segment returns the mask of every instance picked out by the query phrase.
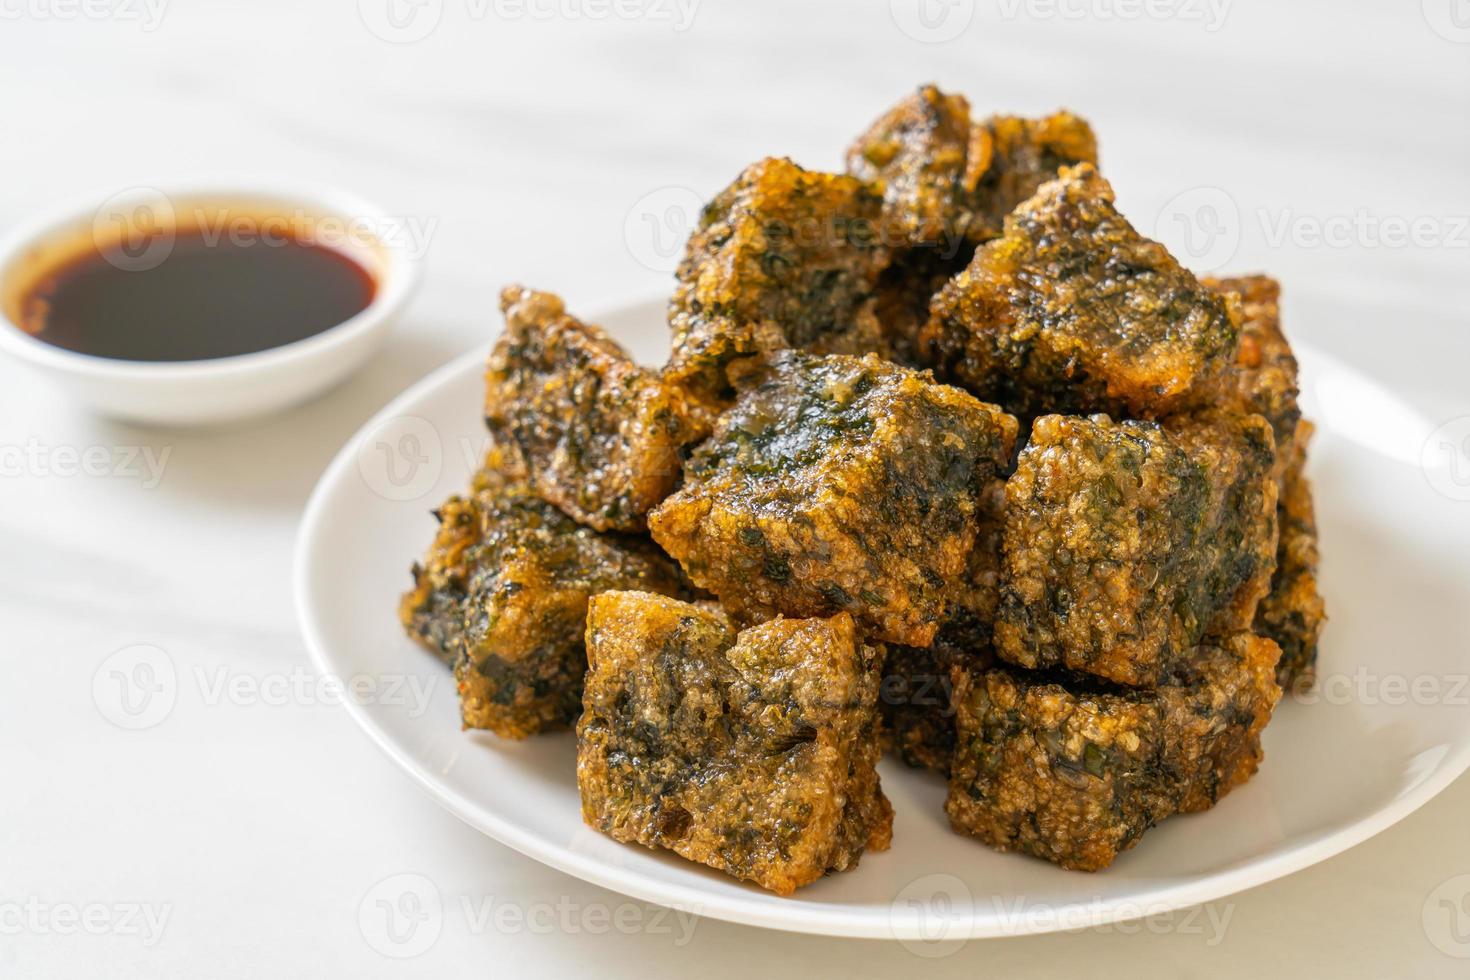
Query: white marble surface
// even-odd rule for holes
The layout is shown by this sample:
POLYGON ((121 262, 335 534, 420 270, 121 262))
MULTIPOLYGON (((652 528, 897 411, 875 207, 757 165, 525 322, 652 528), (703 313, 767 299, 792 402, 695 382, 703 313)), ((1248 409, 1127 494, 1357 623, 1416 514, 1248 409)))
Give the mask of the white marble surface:
POLYGON ((181 175, 241 172, 310 177, 344 184, 426 229, 427 283, 384 353, 345 386, 287 415, 214 433, 147 431, 87 417, 13 363, 0 364, 0 737, 7 779, 0 801, 0 975, 23 977, 773 976, 844 975, 1465 976, 1470 952, 1470 905, 1453 926, 1430 897, 1442 882, 1470 872, 1470 782, 1464 779, 1401 825, 1325 864, 1193 912, 1103 931, 970 944, 927 960, 896 944, 828 940, 673 919, 537 865, 458 823, 407 782, 333 706, 292 685, 309 670, 291 609, 290 552, 302 504, 330 455, 371 411, 437 364, 488 339, 498 284, 518 279, 560 290, 582 308, 665 286, 642 212, 714 190, 752 158, 777 151, 825 167, 869 117, 922 79, 966 91, 979 108, 1036 111, 1066 103, 1094 121, 1124 210, 1197 263, 1271 269, 1315 316, 1289 327, 1391 384, 1438 421, 1470 413, 1463 366, 1470 357, 1470 183, 1470 12, 1462 0, 1315 2, 1124 0, 933 0, 930 21, 949 41, 917 41, 916 3, 640 2, 604 7, 648 16, 596 19, 597 2, 427 0, 418 10, 438 25, 417 43, 386 43, 364 25, 382 21, 382 4, 267 2, 0 0, 0 224, 85 191, 108 193, 181 175), (93 675, 112 652, 137 643, 166 649, 182 678, 175 709, 155 726, 132 732, 109 723, 93 700, 93 675), (411 959, 374 927, 374 885, 398 873, 426 877, 444 901, 435 943, 411 959), (70 452, 93 448, 107 475, 67 475, 70 452), (153 480, 129 447, 148 448, 163 472, 153 480), (235 678, 239 694, 220 696, 213 685, 235 678), (1417 220, 1417 243, 1394 238, 1417 220))

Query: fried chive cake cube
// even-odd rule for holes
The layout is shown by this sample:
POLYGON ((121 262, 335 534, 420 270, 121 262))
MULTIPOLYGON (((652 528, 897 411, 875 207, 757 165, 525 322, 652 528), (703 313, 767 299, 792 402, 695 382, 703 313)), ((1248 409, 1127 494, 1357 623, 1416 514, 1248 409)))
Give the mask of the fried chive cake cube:
POLYGON ((926 85, 881 115, 847 150, 846 172, 882 189, 885 227, 897 233, 905 244, 916 246, 940 243, 960 232, 967 194, 966 167, 972 132, 969 102, 961 95, 943 93, 934 85, 926 85))
POLYGON ((1140 235, 1115 209, 1112 189, 1090 164, 1067 168, 1006 217, 1003 236, 980 247, 968 267, 946 285, 934 301, 919 344, 937 374, 1019 415, 1104 412, 1119 417, 1158 418, 1221 399, 1232 377, 1240 326, 1237 305, 1203 286, 1159 244, 1140 235))
POLYGON ((1317 589, 1318 539, 1311 487, 1304 473, 1307 445, 1312 433, 1311 423, 1301 421, 1293 444, 1292 457, 1285 471, 1278 511, 1279 533, 1276 568, 1273 574, 1269 592, 1258 607, 1254 631, 1275 640, 1283 653, 1278 668, 1278 680, 1286 690, 1310 688, 1314 680, 1319 636, 1326 621, 1325 604, 1317 589))
POLYGON ((1271 423, 1277 447, 1279 471, 1283 471, 1293 456, 1292 446, 1301 416, 1298 401, 1298 364, 1280 326, 1279 307, 1279 284, 1267 275, 1201 280, 1206 287, 1221 295, 1234 294, 1240 303, 1242 326, 1236 360, 1235 387, 1241 410, 1261 415, 1271 423))
POLYGON ((881 116, 850 148, 847 155, 847 172, 881 187, 884 199, 884 228, 910 246, 982 242, 1000 235, 1004 216, 1037 191, 1042 183, 1055 177, 1061 166, 1097 162, 1097 142, 1087 122, 1065 111, 1036 120, 1000 115, 972 124, 968 102, 963 96, 944 93, 928 84, 881 116))
POLYGON ((969 263, 976 247, 964 237, 964 162, 970 141, 970 106, 963 96, 948 96, 931 85, 927 85, 886 112, 847 150, 847 171, 883 192, 882 229, 892 246, 892 259, 877 280, 875 309, 891 359, 919 367, 919 333, 929 321, 929 305, 940 288, 969 263))
POLYGON ((706 206, 677 272, 678 285, 669 310, 674 347, 666 377, 705 398, 717 401, 731 394, 725 370, 732 362, 786 347, 822 352, 863 353, 882 349, 881 331, 873 311, 874 282, 889 260, 879 229, 881 200, 860 181, 850 176, 807 171, 786 159, 769 158, 753 164, 706 206))
POLYGON ((646 528, 646 512, 668 494, 679 475, 682 447, 695 439, 684 400, 674 388, 664 385, 656 372, 643 369, 601 328, 581 322, 566 313, 562 300, 551 294, 510 286, 500 296, 507 327, 490 354, 486 375, 485 419, 494 436, 520 449, 537 493, 576 520, 597 530, 638 531, 646 528))
POLYGON ((456 660, 463 631, 463 600, 471 571, 470 562, 481 539, 480 509, 476 499, 483 494, 495 495, 514 487, 525 487, 527 477, 523 461, 514 445, 499 443, 492 436, 481 465, 472 476, 470 494, 452 497, 432 513, 438 523, 435 537, 423 562, 412 565, 414 587, 400 598, 399 618, 408 635, 452 669, 456 660))
POLYGON ((843 612, 829 619, 777 619, 737 632, 717 606, 691 604, 639 591, 608 592, 593 598, 587 622, 588 676, 578 734, 578 778, 584 821, 616 840, 662 848, 784 895, 827 874, 855 867, 864 849, 884 850, 891 841, 892 811, 879 786, 878 691, 882 652, 860 641, 851 618, 843 612))
POLYGON ((1030 197, 1046 182, 1055 178, 1064 166, 1098 163, 1098 150, 1095 135, 1086 121, 1069 112, 1061 111, 1036 119, 1002 115, 991 116, 976 126, 971 143, 966 175, 976 174, 966 235, 973 241, 983 242, 1002 235, 1006 216, 1030 197))
MULTIPOLYGON (((976 541, 969 553, 963 570, 949 582, 945 617, 937 634, 937 640, 963 651, 976 651, 978 656, 986 654, 992 642, 993 626, 1000 600, 1000 577, 1005 521, 1005 483, 997 479, 988 487, 981 500, 976 541)), ((1012 468, 1007 466, 1003 472, 1007 476, 1012 468)))
POLYGON ((416 562, 412 568, 414 587, 402 596, 399 606, 400 619, 408 635, 451 668, 458 656, 464 627, 463 608, 467 584, 472 571, 471 564, 482 534, 480 508, 472 497, 453 496, 433 512, 438 524, 434 539, 422 563, 416 562))
POLYGON ((999 602, 999 577, 1004 515, 1004 484, 997 479, 982 502, 978 536, 963 570, 949 585, 947 610, 931 647, 888 646, 881 702, 884 716, 885 745, 911 767, 923 768, 947 775, 954 744, 954 718, 950 700, 952 667, 961 666, 974 671, 995 662, 992 644, 993 621, 999 602))
POLYGON ((1274 441, 1269 424, 1261 416, 1208 413, 1178 417, 1159 423, 1054 415, 1038 418, 1007 485, 999 607, 993 635, 998 654, 1007 662, 1029 668, 1061 667, 1129 686, 1151 687, 1161 682, 1203 637, 1248 629, 1269 586, 1277 545, 1274 441))
POLYGON ((687 587, 676 565, 645 537, 603 534, 579 525, 523 487, 489 479, 490 486, 468 496, 452 498, 439 508, 440 528, 425 562, 414 566, 415 587, 402 600, 400 614, 409 633, 454 667, 464 727, 486 729, 512 739, 567 726, 579 715, 585 666, 584 631, 588 599, 607 589, 632 588, 684 595, 687 587))
POLYGON ((738 401, 686 463, 684 485, 649 515, 654 539, 681 563, 695 584, 712 592, 733 611, 761 619, 777 614, 807 618, 849 611, 873 639, 915 646, 930 644, 944 615, 950 583, 962 572, 975 542, 980 502, 1008 461, 1018 425, 1013 418, 957 389, 934 383, 928 374, 901 368, 876 357, 818 356, 786 350, 746 379, 738 401))
POLYGON ((1314 678, 1318 638, 1325 620, 1325 607, 1316 585, 1318 557, 1316 524, 1310 487, 1303 472, 1312 426, 1302 419, 1298 405, 1298 365, 1279 324, 1279 284, 1266 275, 1203 280, 1211 290, 1236 293, 1242 300, 1243 328, 1237 362, 1237 392, 1246 410, 1259 413, 1271 423, 1276 438, 1279 484, 1277 561, 1269 593, 1258 609, 1254 631, 1274 640, 1283 650, 1277 677, 1284 688, 1310 687, 1314 678))
POLYGON ((1000 850, 1026 853, 1074 870, 1096 871, 1107 867, 1153 825, 1172 814, 1205 810, 1254 773, 1261 759, 1260 735, 1282 694, 1273 674, 1279 651, 1271 640, 1244 633, 1199 648, 1152 692, 1099 685, 1087 678, 1001 669, 955 672, 957 741, 946 808, 954 828, 1000 850))
POLYGON ((930 302, 948 280, 968 266, 977 244, 1000 235, 1004 216, 1036 192, 1041 183, 1054 178, 1063 165, 1097 161, 1096 141, 1086 122, 1064 111, 1039 119, 998 116, 974 124, 967 101, 928 84, 884 114, 848 149, 847 172, 869 183, 883 194, 881 228, 894 256, 878 280, 876 312, 892 357, 906 364, 918 365, 918 336, 929 318, 930 302))

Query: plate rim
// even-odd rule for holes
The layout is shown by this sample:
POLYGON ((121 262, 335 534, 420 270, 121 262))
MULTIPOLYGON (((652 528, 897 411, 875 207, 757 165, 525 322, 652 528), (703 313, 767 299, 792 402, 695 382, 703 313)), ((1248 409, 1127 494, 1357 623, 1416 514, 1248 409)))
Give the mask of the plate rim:
MULTIPOLYGON (((436 802, 471 827, 538 862, 579 879, 642 901, 733 923, 793 933, 931 943, 936 939, 921 917, 900 919, 878 910, 845 910, 837 914, 822 905, 794 902, 775 908, 750 902, 743 896, 710 895, 696 887, 653 881, 639 871, 567 850, 548 849, 523 830, 437 780, 353 699, 341 699, 349 715, 383 753, 407 773, 436 802)), ((1125 905, 1114 900, 1062 903, 1045 917, 972 914, 942 936, 944 942, 1073 931, 1170 912, 1222 898, 1287 876, 1345 852, 1396 824, 1433 799, 1470 768, 1470 739, 1465 739, 1413 787, 1360 819, 1336 826, 1285 851, 1172 884, 1147 888, 1125 905)), ((293 550, 292 593, 299 627, 313 665, 324 677, 336 674, 310 594, 311 545, 326 514, 328 497, 355 466, 360 445, 383 421, 412 413, 410 407, 484 360, 489 345, 479 345, 449 360, 403 390, 361 424, 336 453, 316 481, 301 517, 293 550)), ((594 307, 593 320, 626 316, 635 308, 662 300, 647 296, 594 307)), ((1337 359, 1307 343, 1298 347, 1330 361, 1337 359)))

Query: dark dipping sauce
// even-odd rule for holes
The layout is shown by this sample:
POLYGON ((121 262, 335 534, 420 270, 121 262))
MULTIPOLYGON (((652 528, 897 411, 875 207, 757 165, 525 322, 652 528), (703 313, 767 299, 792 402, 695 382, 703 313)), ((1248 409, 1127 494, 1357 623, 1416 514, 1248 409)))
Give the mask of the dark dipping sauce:
POLYGON ((21 303, 22 328, 43 342, 82 353, 121 360, 166 362, 213 359, 258 352, 306 339, 342 323, 370 305, 377 285, 367 269, 340 251, 288 235, 235 240, 198 229, 176 231, 172 248, 161 262, 146 268, 130 268, 93 249, 44 272, 26 292, 21 303))

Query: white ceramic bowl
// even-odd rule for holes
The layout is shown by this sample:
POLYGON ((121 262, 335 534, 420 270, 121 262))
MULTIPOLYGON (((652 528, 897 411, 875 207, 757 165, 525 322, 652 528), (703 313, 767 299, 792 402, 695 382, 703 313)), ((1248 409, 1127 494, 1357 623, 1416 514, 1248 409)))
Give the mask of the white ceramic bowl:
MULTIPOLYGON (((344 379, 376 350, 417 283, 416 257, 401 220, 341 189, 305 184, 221 180, 126 190, 119 194, 92 197, 13 231, 0 242, 0 348, 43 373, 80 402, 105 415, 146 424, 177 426, 223 423, 282 409, 305 399, 344 379), (61 348, 32 337, 18 326, 18 296, 41 268, 52 267, 79 242, 101 242, 101 235, 121 235, 140 223, 169 220, 224 205, 234 214, 283 216, 293 221, 311 221, 331 237, 330 244, 364 266, 376 280, 375 296, 365 309, 342 323, 303 340, 249 354, 194 361, 148 362, 99 357, 61 348)), ((122 256, 124 261, 146 262, 158 257, 147 250, 122 256)))

